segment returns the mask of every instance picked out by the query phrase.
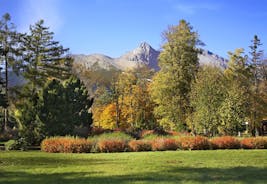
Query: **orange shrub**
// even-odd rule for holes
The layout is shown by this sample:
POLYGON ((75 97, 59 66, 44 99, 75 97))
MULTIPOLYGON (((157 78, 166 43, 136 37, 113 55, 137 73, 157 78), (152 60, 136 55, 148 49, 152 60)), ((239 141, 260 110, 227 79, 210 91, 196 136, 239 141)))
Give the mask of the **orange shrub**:
POLYGON ((206 137, 200 136, 196 136, 195 139, 195 144, 193 149, 200 150, 205 150, 210 148, 210 144, 208 139, 206 137))
POLYGON ((234 137, 230 136, 224 136, 222 137, 218 137, 211 139, 210 140, 211 145, 213 149, 239 149, 240 147, 240 141, 234 137))
POLYGON ((178 141, 174 139, 170 138, 157 138, 151 142, 152 144, 152 150, 155 151, 160 151, 173 150, 177 150, 179 147, 178 141))
POLYGON ((152 150, 152 146, 151 141, 145 140, 133 140, 128 143, 128 144, 131 151, 139 152, 140 151, 150 151, 152 150))
POLYGON ((210 148, 210 146, 209 142, 207 138, 202 136, 197 136, 195 137, 189 136, 187 137, 180 137, 178 140, 179 144, 180 142, 181 149, 188 150, 205 150, 210 148))
POLYGON ((267 137, 254 137, 252 138, 245 138, 240 141, 241 143, 241 147, 245 149, 266 149, 267 147, 267 137))
POLYGON ((43 140, 41 144, 41 150, 46 152, 55 153, 86 153, 90 152, 91 148, 92 148, 93 144, 91 141, 84 139, 80 138, 66 137, 51 137, 53 138, 48 138, 43 140))
POLYGON ((99 140, 97 143, 98 150, 101 152, 122 152, 127 151, 128 146, 126 141, 118 139, 117 140, 115 139, 111 140, 103 139, 104 140, 99 140))

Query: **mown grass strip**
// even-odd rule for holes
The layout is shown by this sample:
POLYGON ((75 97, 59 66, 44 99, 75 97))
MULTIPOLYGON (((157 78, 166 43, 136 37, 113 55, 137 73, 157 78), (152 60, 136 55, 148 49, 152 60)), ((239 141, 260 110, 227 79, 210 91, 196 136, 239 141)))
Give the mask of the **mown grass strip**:
POLYGON ((0 152, 0 183, 22 184, 23 183, 31 184, 36 183, 40 184, 57 183, 67 184, 71 183, 80 184, 90 183, 94 184, 101 183, 124 183, 157 183, 213 183, 264 183, 267 179, 266 171, 267 165, 267 150, 209 150, 207 151, 177 151, 155 152, 110 153, 90 154, 83 154, 45 153, 37 151, 25 152, 0 152))

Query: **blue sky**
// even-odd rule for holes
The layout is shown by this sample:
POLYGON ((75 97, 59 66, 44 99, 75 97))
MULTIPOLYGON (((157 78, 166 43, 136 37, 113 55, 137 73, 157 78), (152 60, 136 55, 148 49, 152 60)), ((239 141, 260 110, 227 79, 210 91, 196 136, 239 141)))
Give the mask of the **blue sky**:
POLYGON ((113 57, 117 57, 138 46, 141 42, 145 41, 152 45, 155 49, 159 49, 162 44, 162 32, 167 29, 168 25, 177 25, 180 19, 184 19, 188 21, 199 34, 202 41, 207 45, 204 48, 227 58, 227 52, 241 47, 248 51, 248 48, 254 35, 257 34, 263 43, 262 49, 267 50, 267 0, 0 0, 0 15, 9 12, 19 31, 26 32, 29 26, 40 19, 44 19, 46 24, 55 34, 55 40, 60 41, 65 47, 69 47, 72 54, 82 54, 102 53, 113 57))

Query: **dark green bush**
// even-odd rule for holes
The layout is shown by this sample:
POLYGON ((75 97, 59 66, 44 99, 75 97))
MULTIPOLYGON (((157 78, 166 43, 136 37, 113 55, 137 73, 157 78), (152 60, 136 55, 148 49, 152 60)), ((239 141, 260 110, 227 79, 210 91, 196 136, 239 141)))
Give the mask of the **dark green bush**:
POLYGON ((10 140, 5 143, 5 149, 9 151, 10 150, 20 150, 24 151, 28 149, 28 145, 26 141, 22 138, 21 138, 17 140, 10 140))

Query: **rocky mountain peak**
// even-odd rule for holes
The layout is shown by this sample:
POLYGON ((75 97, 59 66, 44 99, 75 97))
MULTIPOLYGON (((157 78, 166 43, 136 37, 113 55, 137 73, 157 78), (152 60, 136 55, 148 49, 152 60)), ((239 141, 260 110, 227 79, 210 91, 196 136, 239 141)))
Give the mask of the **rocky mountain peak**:
MULTIPOLYGON (((158 61, 158 57, 160 53, 160 51, 158 51, 153 48, 146 42, 142 42, 139 46, 131 51, 128 52, 118 58, 113 58, 106 56, 102 54, 94 54, 86 56, 87 55, 78 55, 74 56, 75 62, 78 63, 82 64, 85 68, 91 68, 97 64, 100 68, 107 69, 107 70, 115 68, 121 70, 125 70, 138 67, 138 66, 142 65, 146 65, 150 68, 157 70, 155 71, 159 70, 158 61)), ((199 60, 200 64, 216 65, 225 68, 226 66, 228 61, 221 57, 211 52, 206 50, 202 50, 202 53, 198 55, 199 60)))
POLYGON ((148 51, 149 52, 151 50, 155 50, 146 42, 142 42, 139 46, 139 48, 143 50, 144 51, 148 51))
POLYGON ((129 66, 137 66, 141 64, 144 64, 152 68, 154 68, 158 69, 157 63, 157 59, 159 55, 160 52, 152 48, 148 43, 144 42, 143 42, 135 49, 123 55, 116 60, 116 63, 123 68, 127 68, 129 66))

